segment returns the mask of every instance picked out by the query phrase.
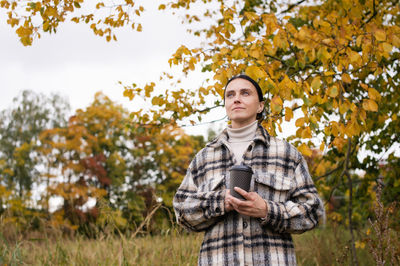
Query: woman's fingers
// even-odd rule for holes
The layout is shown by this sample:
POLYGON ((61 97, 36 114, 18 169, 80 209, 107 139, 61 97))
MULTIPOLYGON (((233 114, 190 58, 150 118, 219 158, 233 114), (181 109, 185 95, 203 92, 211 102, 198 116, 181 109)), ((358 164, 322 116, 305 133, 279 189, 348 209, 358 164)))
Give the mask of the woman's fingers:
POLYGON ((243 196, 247 200, 241 200, 234 197, 229 194, 228 201, 232 207, 234 209, 241 214, 244 215, 255 217, 265 217, 266 213, 266 204, 264 200, 255 192, 247 192, 242 189, 238 188, 235 187, 235 190, 243 196))
POLYGON ((251 193, 247 192, 239 187, 234 187, 235 191, 237 192, 247 200, 251 200, 250 195, 250 194, 251 193))

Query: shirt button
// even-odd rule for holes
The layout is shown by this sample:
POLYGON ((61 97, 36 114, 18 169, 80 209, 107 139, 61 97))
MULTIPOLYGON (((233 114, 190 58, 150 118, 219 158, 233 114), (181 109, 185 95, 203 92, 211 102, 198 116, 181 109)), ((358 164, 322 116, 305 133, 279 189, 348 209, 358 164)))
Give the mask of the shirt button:
POLYGON ((244 229, 247 228, 248 224, 247 222, 243 222, 243 227, 244 229))
POLYGON ((216 213, 220 213, 221 211, 221 210, 218 206, 215 210, 216 213))

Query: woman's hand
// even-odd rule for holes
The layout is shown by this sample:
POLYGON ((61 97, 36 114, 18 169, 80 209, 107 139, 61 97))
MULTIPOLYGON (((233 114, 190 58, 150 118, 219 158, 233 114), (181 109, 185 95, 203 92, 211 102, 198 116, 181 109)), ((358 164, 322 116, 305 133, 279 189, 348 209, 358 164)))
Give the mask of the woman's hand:
POLYGON ((229 203, 228 199, 230 198, 228 197, 232 197, 230 193, 230 190, 228 189, 226 189, 225 194, 225 202, 224 200, 225 207, 225 211, 226 213, 233 210, 233 206, 229 203))
POLYGON ((227 208, 227 205, 230 206, 240 214, 258 218, 265 218, 267 214, 267 205, 263 198, 255 192, 248 192, 238 187, 234 187, 235 191, 237 192, 245 198, 245 200, 240 200, 234 197, 228 192, 226 193, 225 204, 225 208, 227 208))

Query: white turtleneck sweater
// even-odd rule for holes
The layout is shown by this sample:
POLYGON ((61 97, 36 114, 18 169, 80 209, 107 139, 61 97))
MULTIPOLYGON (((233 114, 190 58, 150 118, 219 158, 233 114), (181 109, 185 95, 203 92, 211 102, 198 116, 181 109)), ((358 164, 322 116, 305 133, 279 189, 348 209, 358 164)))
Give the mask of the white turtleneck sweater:
POLYGON ((228 142, 230 146, 230 148, 234 154, 236 159, 236 164, 240 164, 242 162, 244 153, 254 138, 256 132, 257 126, 257 121, 254 121, 254 122, 248 125, 241 128, 234 129, 230 127, 227 128, 227 132, 229 137, 228 142))

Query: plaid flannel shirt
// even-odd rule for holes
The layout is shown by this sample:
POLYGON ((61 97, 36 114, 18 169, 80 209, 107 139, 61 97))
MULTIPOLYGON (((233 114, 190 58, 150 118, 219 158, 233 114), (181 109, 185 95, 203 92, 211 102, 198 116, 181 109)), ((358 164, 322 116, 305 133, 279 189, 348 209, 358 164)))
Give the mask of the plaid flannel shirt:
POLYGON ((234 211, 226 212, 224 207, 225 191, 229 184, 229 168, 236 163, 235 158, 229 147, 226 128, 215 140, 211 142, 196 155, 189 167, 187 173, 174 198, 173 204, 178 223, 191 231, 205 231, 204 239, 201 247, 198 261, 199 265, 296 265, 296 258, 291 233, 300 233, 314 228, 325 214, 323 204, 318 194, 308 171, 307 163, 296 148, 284 141, 271 136, 267 132, 260 124, 257 129, 255 137, 243 155, 244 163, 252 167, 254 173, 252 178, 250 190, 258 193, 267 202, 267 216, 262 219, 245 216, 234 211))

